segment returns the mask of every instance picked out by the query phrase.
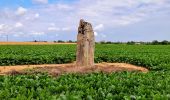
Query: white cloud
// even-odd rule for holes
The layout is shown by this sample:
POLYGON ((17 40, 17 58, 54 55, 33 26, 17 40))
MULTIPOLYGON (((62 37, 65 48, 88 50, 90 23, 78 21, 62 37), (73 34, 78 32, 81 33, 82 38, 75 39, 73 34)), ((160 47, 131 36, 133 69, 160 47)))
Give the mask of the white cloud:
POLYGON ((95 31, 100 30, 101 30, 105 27, 104 26, 103 24, 100 24, 94 27, 94 29, 95 31))
POLYGON ((98 36, 98 33, 96 32, 93 33, 95 34, 93 35, 98 36))
POLYGON ((35 18, 39 18, 40 14, 39 16, 39 13, 36 13, 35 16, 35 18))
POLYGON ((5 32, 5 34, 9 32, 9 30, 10 32, 12 28, 8 25, 4 24, 0 24, 0 34, 4 34, 5 32))
POLYGON ((48 0, 32 0, 33 3, 42 4, 47 4, 48 2, 48 0))
POLYGON ((55 23, 50 23, 50 26, 56 26, 55 23))
POLYGON ((73 9, 74 8, 70 6, 65 4, 58 4, 56 5, 58 9, 67 10, 73 9))
POLYGON ((4 30, 6 27, 6 25, 4 24, 0 24, 0 31, 4 30))
POLYGON ((54 27, 50 27, 49 26, 48 31, 59 31, 60 29, 61 28, 54 27))
POLYGON ((165 2, 167 0, 138 0, 138 2, 144 3, 148 3, 146 4, 151 3, 155 3, 160 4, 165 2))
POLYGON ((71 29, 69 27, 66 27, 62 28, 62 31, 69 31, 71 29))
POLYGON ((23 7, 19 7, 16 12, 16 14, 21 16, 26 14, 27 10, 27 9, 23 7))
POLYGON ((140 0, 104 0, 106 1, 100 0, 93 0, 95 1, 87 0, 82 0, 79 5, 79 8, 78 15, 87 19, 89 19, 94 22, 97 23, 102 23, 105 25, 114 27, 115 26, 127 25, 135 23, 145 19, 146 17, 151 15, 152 13, 156 13, 158 9, 162 8, 167 4, 166 1, 168 0, 143 0, 143 2, 140 0), (138 16, 142 14, 146 14, 143 16, 138 16), (116 22, 121 22, 119 23, 114 23, 116 22), (161 4, 163 5, 160 5, 161 4), (86 6, 87 5, 89 6, 86 6), (123 17, 125 18, 122 18, 123 17), (111 24, 113 25, 110 25, 111 24))
POLYGON ((38 36, 45 35, 45 33, 43 32, 37 32, 33 31, 32 33, 31 31, 31 35, 38 36))
POLYGON ((91 22, 94 28, 95 34, 95 36, 101 37, 106 37, 106 34, 100 35, 106 31, 111 33, 112 31, 114 32, 113 28, 121 27, 123 26, 127 26, 131 24, 137 23, 148 18, 154 17, 154 15, 162 16, 165 15, 170 12, 170 3, 166 2, 169 0, 78 0, 73 3, 65 3, 61 1, 60 3, 52 3, 48 4, 48 0, 32 0, 34 3, 45 4, 47 5, 31 6, 29 8, 19 7, 16 12, 12 9, 10 9, 10 8, 6 10, 0 9, 0 23, 4 23, 5 24, 0 24, 0 32, 12 33, 15 32, 21 32, 33 35, 42 35, 49 32, 53 31, 54 32, 55 30, 55 34, 68 33, 72 32, 73 34, 70 35, 75 35, 76 31, 77 31, 78 23, 79 19, 82 18, 89 22, 91 22), (31 32, 30 30, 34 30, 36 32, 31 32), (17 15, 25 15, 21 17, 17 15), (19 29, 15 27, 17 27, 23 27, 19 29), (161 12, 161 14, 160 15, 157 13, 161 12))
POLYGON ((15 25, 16 28, 20 28, 24 26, 23 25, 21 22, 17 22, 15 25))
POLYGON ((31 22, 32 21, 38 20, 40 18, 40 14, 39 13, 31 12, 30 10, 30 13, 26 13, 28 14, 24 17, 25 21, 31 22))

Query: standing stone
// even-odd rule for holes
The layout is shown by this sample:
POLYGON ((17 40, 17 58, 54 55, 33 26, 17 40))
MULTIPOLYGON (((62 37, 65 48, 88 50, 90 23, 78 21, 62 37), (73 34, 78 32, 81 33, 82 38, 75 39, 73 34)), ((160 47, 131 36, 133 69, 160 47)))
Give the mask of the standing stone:
POLYGON ((91 24, 87 22, 86 22, 82 19, 81 18, 79 25, 77 39, 77 46, 76 61, 76 65, 81 67, 82 66, 93 66, 94 64, 94 55, 95 41, 93 29, 91 24))

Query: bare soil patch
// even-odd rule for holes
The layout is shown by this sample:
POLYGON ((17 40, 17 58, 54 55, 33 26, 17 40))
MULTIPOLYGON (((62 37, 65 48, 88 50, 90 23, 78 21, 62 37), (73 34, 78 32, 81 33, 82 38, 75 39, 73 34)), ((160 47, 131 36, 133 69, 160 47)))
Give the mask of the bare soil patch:
POLYGON ((47 45, 60 44, 77 44, 75 43, 66 43, 68 42, 64 43, 60 43, 48 42, 0 42, 0 45, 47 45))
POLYGON ((144 72, 148 72, 149 70, 143 67, 133 65, 124 63, 100 63, 96 64, 92 67, 78 67, 73 63, 69 64, 52 64, 36 65, 27 65, 11 66, 0 66, 0 75, 6 75, 11 74, 9 75, 24 74, 32 74, 36 73, 45 72, 49 73, 50 75, 57 76, 61 74, 70 73, 80 73, 84 74, 84 73, 101 72, 108 73, 124 71, 131 71, 144 72))

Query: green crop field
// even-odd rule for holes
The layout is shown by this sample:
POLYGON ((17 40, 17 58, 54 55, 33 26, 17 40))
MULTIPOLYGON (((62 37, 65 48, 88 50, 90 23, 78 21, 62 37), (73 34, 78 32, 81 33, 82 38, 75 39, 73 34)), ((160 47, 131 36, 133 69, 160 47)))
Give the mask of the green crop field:
MULTIPOLYGON (((103 62, 123 62, 132 64, 146 67, 152 70, 166 70, 170 68, 170 45, 124 45, 102 44, 98 44, 100 45, 96 45, 95 54, 95 61, 96 63, 103 62)), ((7 45, 5 46, 0 46, 0 64, 1 66, 8 65, 14 65, 35 64, 56 64, 69 63, 75 61, 76 55, 75 57, 76 51, 76 45, 25 45, 7 45)))
MULTIPOLYGON (((70 74, 62 75, 58 77, 52 77, 44 73, 35 75, 27 75, 5 76, 0 76, 0 99, 18 99, 23 100, 27 99, 29 100, 34 99, 47 100, 47 99, 51 100, 55 99, 64 100, 77 100, 84 99, 90 100, 94 99, 99 100, 107 99, 108 100, 115 99, 136 100, 136 99, 140 100, 147 99, 166 100, 170 99, 170 45, 125 45, 101 44, 97 44, 95 50, 95 63, 104 62, 123 62, 141 66, 148 68, 151 71, 147 73, 131 72, 120 72, 109 74, 102 73, 80 74, 70 74)), ((11 65, 38 64, 50 64, 57 63, 55 64, 68 63, 75 61, 76 45, 5 45, 0 47, 0 66, 11 65)))

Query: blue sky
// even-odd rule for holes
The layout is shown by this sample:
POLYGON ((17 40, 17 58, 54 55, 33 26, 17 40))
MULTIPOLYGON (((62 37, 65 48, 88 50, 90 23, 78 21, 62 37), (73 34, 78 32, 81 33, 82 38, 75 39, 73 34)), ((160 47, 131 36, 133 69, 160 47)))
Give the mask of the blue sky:
POLYGON ((147 41, 160 40, 158 41, 166 40, 170 40, 170 0, 1 0, 0 5, 0 41, 5 41, 7 34, 10 41, 23 41, 42 40, 46 41, 63 40, 76 40, 77 33, 77 29, 79 22, 81 18, 92 23, 95 33, 96 41, 103 41, 101 40, 110 41, 147 41))
POLYGON ((39 4, 37 3, 41 4, 45 4, 44 3, 43 1, 47 2, 48 1, 48 4, 59 3, 71 3, 76 1, 77 0, 1 0, 0 5, 0 7, 9 7, 9 8, 21 6, 28 7, 28 8, 33 6, 37 6, 34 4, 39 4))

